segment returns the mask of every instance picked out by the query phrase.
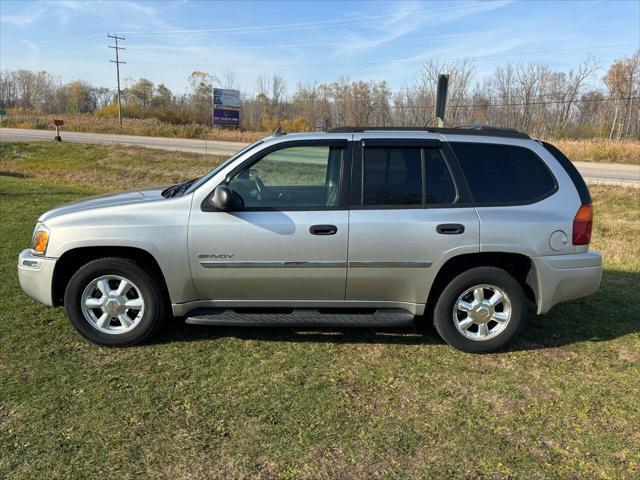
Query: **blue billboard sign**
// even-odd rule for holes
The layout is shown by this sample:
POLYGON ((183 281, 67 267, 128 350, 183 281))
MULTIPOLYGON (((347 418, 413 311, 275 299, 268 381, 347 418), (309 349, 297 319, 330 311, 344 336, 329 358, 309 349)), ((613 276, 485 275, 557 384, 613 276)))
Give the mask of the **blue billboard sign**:
POLYGON ((213 108, 213 125, 228 126, 239 127, 240 121, 240 110, 235 110, 219 108, 213 108))
POLYGON ((213 87, 213 101, 214 105, 240 108, 240 92, 237 90, 218 88, 213 87))

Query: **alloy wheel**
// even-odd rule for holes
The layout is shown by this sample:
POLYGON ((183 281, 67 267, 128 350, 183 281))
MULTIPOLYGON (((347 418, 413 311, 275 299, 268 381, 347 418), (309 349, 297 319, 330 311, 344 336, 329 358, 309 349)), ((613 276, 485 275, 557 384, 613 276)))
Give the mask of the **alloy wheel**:
POLYGON ((104 275, 93 280, 85 288, 81 297, 81 307, 84 317, 92 327, 104 333, 111 334, 120 334, 128 332, 135 328, 143 318, 145 307, 145 303, 138 287, 131 281, 121 276, 115 275, 104 275))
POLYGON ((453 312, 453 321, 456 328, 464 337, 476 341, 486 341, 494 338, 505 330, 511 318, 512 309, 510 299, 504 291, 496 286, 487 284, 480 284, 467 289, 458 298, 454 305, 453 312))

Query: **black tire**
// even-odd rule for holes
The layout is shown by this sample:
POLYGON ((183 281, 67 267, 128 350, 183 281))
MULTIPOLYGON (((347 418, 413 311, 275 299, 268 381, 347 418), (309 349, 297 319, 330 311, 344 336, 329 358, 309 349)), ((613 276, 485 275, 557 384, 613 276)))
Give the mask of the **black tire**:
POLYGON ((494 267, 476 267, 459 274, 452 279, 442 292, 434 308, 434 325, 438 333, 446 343, 459 350, 470 353, 483 353, 495 351, 505 347, 515 339, 524 325, 526 312, 525 297, 522 287, 507 271, 494 267), (465 337, 455 326, 453 310, 458 298, 467 290, 479 284, 493 285, 502 290, 507 296, 511 304, 511 316, 506 326, 502 331, 492 338, 480 341, 465 337))
POLYGON ((109 257, 91 261, 77 270, 70 280, 65 291, 64 304, 67 315, 72 326, 84 337, 94 343, 102 345, 124 347, 140 343, 146 340, 156 332, 168 315, 169 310, 162 286, 152 275, 137 263, 127 258, 109 257), (81 303, 82 293, 91 282, 104 275, 115 275, 123 277, 133 282, 138 289, 144 301, 144 311, 138 324, 129 331, 117 334, 111 334, 100 331, 90 324, 83 314, 81 303))

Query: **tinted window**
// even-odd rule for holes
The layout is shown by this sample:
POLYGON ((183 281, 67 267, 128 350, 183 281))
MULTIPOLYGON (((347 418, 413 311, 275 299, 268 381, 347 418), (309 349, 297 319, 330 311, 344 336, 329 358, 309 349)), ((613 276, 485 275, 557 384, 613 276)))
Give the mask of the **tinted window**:
POLYGON ((456 196, 456 192, 449 171, 438 149, 425 149, 425 161, 426 165, 425 172, 426 177, 425 204, 431 204, 450 203, 454 201, 456 196))
POLYGON ((438 149, 404 148, 365 148, 363 176, 363 205, 423 205, 423 182, 424 184, 424 204, 452 203, 456 197, 456 191, 444 159, 438 149), (426 179, 423 175, 422 160, 421 155, 424 150, 425 171, 426 179))
POLYGON ((545 147, 555 158, 565 170, 572 180, 579 194, 582 204, 592 204, 592 199, 589 190, 582 176, 569 158, 565 155, 555 146, 545 142, 541 142, 545 147))
POLYGON ((463 170, 475 201, 479 203, 497 203, 528 202, 533 201, 553 191, 555 187, 554 179, 544 163, 533 151, 525 148, 503 145, 460 143, 451 144, 463 170))
POLYGON ((422 205, 422 181, 421 152, 420 148, 366 148, 364 152, 363 185, 363 205, 422 205))
POLYGON ((301 207, 333 207, 339 204, 340 171, 342 167, 343 149, 329 146, 303 146, 285 148, 270 153, 234 177, 229 183, 230 188, 242 197, 245 207, 252 208, 274 208, 281 209, 301 207))

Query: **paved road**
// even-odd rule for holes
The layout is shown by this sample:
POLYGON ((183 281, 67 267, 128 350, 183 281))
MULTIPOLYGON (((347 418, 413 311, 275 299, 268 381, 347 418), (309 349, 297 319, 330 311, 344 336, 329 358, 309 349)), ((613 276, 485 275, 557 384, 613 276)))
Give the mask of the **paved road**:
MULTIPOLYGON (((246 145, 244 143, 187 139, 109 134, 70 132, 63 131, 61 134, 63 141, 73 143, 114 144, 140 146, 162 149, 214 155, 231 155, 246 145)), ((54 131, 48 130, 38 130, 7 128, 0 128, 0 142, 52 140, 55 135, 54 131)))
POLYGON ((629 185, 640 187, 640 165, 593 162, 574 162, 574 163, 584 178, 593 183, 629 185))
MULTIPOLYGON (((138 146, 195 153, 228 156, 245 146, 245 143, 156 137, 70 132, 62 132, 63 141, 78 143, 115 144, 138 146)), ((640 186, 640 165, 615 164, 610 163, 574 162, 586 181, 597 183, 640 186)), ((50 140, 54 137, 53 131, 6 128, 0 128, 0 142, 50 140)))

